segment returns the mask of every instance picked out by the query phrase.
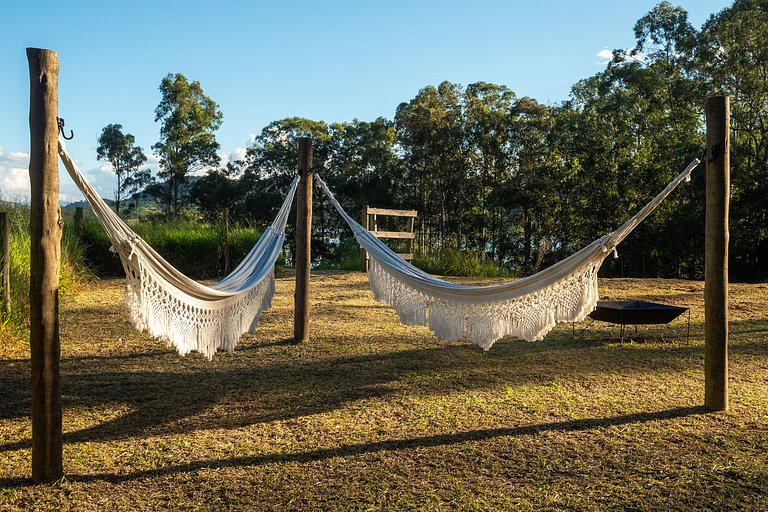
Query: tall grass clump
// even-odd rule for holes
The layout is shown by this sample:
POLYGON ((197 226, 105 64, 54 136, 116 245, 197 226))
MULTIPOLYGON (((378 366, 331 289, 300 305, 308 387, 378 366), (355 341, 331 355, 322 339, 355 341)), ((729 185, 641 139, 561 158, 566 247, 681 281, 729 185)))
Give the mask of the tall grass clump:
POLYGON ((463 277, 497 277, 506 275, 506 273, 495 264, 491 262, 484 261, 475 254, 458 252, 454 250, 445 250, 438 253, 420 256, 415 254, 413 264, 428 273, 435 275, 463 277))
MULTIPOLYGON (((10 282, 11 290, 11 316, 3 322, 3 329, 22 338, 28 334, 30 311, 29 293, 30 283, 30 255, 31 239, 29 231, 29 206, 17 203, 5 203, 4 207, 9 213, 10 282)), ((62 239, 59 290, 61 297, 75 293, 79 286, 91 278, 92 274, 84 263, 84 252, 76 237, 65 228, 62 239)))
MULTIPOLYGON (((157 221, 143 222, 131 220, 128 225, 155 250, 181 272, 191 277, 201 278, 221 275, 223 271, 225 242, 222 230, 217 227, 182 221, 170 223, 157 221)), ((82 231, 80 239, 84 248, 84 259, 91 268, 100 275, 122 275, 123 271, 119 257, 110 251, 111 243, 106 233, 94 217, 86 216, 83 221, 82 231)), ((259 238, 260 233, 253 229, 239 227, 230 230, 229 239, 231 261, 234 266, 244 258, 259 238)))

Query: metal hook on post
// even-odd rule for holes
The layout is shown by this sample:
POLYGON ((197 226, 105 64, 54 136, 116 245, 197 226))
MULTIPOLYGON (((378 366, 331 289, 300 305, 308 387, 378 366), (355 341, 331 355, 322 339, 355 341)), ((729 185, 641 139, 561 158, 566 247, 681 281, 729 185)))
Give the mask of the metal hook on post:
POLYGON ((70 136, 66 136, 64 132, 65 122, 63 118, 57 117, 57 122, 59 131, 61 135, 65 140, 69 140, 73 139, 74 135, 72 130, 70 128, 70 136))

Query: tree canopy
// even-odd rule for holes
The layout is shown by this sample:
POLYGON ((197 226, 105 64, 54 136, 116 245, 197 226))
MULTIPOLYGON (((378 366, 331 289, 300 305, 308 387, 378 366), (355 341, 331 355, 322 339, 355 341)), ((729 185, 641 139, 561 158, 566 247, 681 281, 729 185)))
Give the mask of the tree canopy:
POLYGON ((110 124, 104 127, 98 140, 97 155, 98 159, 110 163, 113 171, 116 175, 117 182, 114 194, 115 210, 119 216, 122 199, 138 191, 149 183, 151 176, 149 170, 140 168, 148 160, 141 147, 135 145, 135 137, 129 133, 123 134, 121 124, 110 124))
POLYGON ((160 161, 160 177, 167 181, 164 191, 167 216, 177 215, 184 201, 180 194, 189 172, 218 165, 219 159, 217 152, 220 147, 215 138, 215 131, 220 127, 223 117, 218 105, 210 98, 205 95, 199 82, 195 81, 189 82, 183 74, 169 74, 163 79, 159 88, 162 95, 161 101, 155 110, 155 121, 161 123, 161 140, 152 146, 160 161))
MULTIPOLYGON (((218 106, 182 75, 168 75, 160 86, 164 97, 156 111, 163 139, 154 147, 160 158, 170 211, 177 212, 185 201, 178 189, 190 171, 209 166, 209 173, 192 187, 193 202, 211 218, 226 203, 235 218, 255 226, 270 222, 297 168, 296 137, 308 135, 314 139, 314 165, 354 216, 366 205, 419 210, 417 250, 426 253, 448 250, 468 251, 521 275, 531 273, 564 257, 621 224, 656 193, 693 158, 705 155, 703 107, 708 96, 723 94, 732 96, 732 197, 731 278, 745 280, 768 280, 768 77, 768 3, 760 0, 739 0, 714 15, 698 30, 690 24, 686 10, 663 1, 634 24, 635 47, 613 51, 614 58, 603 70, 574 84, 568 101, 546 105, 533 98, 518 96, 507 85, 479 82, 464 85, 448 82, 426 86, 396 108, 394 118, 331 123, 295 117, 273 121, 256 136, 244 160, 224 167, 218 161, 214 132, 222 122, 218 106)), ((704 166, 693 174, 693 181, 675 192, 620 248, 620 259, 607 262, 602 271, 607 275, 701 277, 703 273, 704 166)), ((349 235, 320 193, 315 195, 314 246, 319 257, 330 257, 349 235)))

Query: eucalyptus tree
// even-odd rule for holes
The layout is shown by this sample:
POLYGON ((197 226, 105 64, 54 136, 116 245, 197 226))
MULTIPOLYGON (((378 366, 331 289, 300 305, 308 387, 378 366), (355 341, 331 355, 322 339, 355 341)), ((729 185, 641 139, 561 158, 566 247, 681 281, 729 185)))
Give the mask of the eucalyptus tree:
POLYGON ((504 218, 500 200, 501 194, 497 193, 510 178, 512 155, 512 145, 510 141, 508 127, 509 113, 516 98, 515 93, 506 86, 483 82, 477 82, 467 86, 464 94, 466 126, 469 148, 469 166, 475 178, 473 214, 469 220, 471 231, 468 235, 470 246, 482 251, 489 251, 492 256, 496 257, 504 218))
POLYGON ((406 179, 414 186, 412 190, 420 211, 421 246, 446 248, 450 245, 458 247, 462 244, 464 215, 467 202, 466 197, 470 151, 467 143, 465 115, 463 103, 463 89, 457 84, 443 82, 438 87, 428 86, 420 90, 416 97, 409 102, 400 104, 395 115, 395 125, 406 168, 406 179), (438 234, 438 244, 424 238, 425 234, 436 229, 438 234), (449 238, 449 224, 453 235, 449 238))
POLYGON ((190 188, 190 199, 210 222, 217 222, 225 208, 229 209, 229 214, 233 219, 241 216, 242 204, 245 193, 244 182, 239 178, 242 173, 243 161, 238 160, 233 162, 228 162, 225 167, 209 170, 205 175, 198 178, 190 188))
POLYGON ((165 203, 166 217, 177 216, 184 202, 183 188, 189 173, 209 167, 217 167, 221 161, 217 153, 220 147, 215 138, 215 131, 220 127, 223 116, 217 103, 204 94, 201 84, 197 81, 190 82, 183 74, 169 74, 163 79, 159 88, 162 96, 159 104, 155 110, 155 121, 161 123, 160 135, 162 139, 152 147, 160 160, 160 177, 166 179, 165 194, 165 203))
POLYGON ((141 168, 147 160, 142 148, 135 144, 135 137, 129 133, 123 133, 121 124, 110 124, 103 128, 98 140, 97 155, 98 159, 109 163, 116 176, 117 182, 114 192, 115 211, 119 215, 123 198, 136 192, 148 184, 151 176, 149 170, 141 168))
POLYGON ((506 207, 507 227, 501 234, 503 258, 509 258, 518 263, 521 271, 526 274, 538 270, 554 244, 551 238, 560 187, 559 170, 555 156, 557 152, 552 144, 555 119, 550 108, 531 98, 523 97, 515 101, 509 109, 507 123, 507 135, 511 148, 510 179, 500 187, 503 196, 502 205, 506 207))
POLYGON ((732 145, 731 160, 732 172, 731 235, 732 273, 738 279, 759 280, 768 279, 768 173, 768 44, 768 2, 756 0, 736 0, 732 5, 711 16, 702 28, 699 37, 696 63, 700 80, 706 83, 709 94, 726 94, 731 97, 732 131, 732 145))
POLYGON ((351 206, 351 213, 359 214, 365 204, 388 208, 418 208, 400 193, 409 187, 402 180, 402 162, 396 150, 396 134, 393 122, 380 117, 371 122, 356 120, 346 123, 335 123, 330 125, 331 151, 326 172, 327 180, 337 194, 345 200, 345 204, 351 206))
MULTIPOLYGON (((697 31, 689 24, 686 11, 663 1, 639 20, 634 27, 636 45, 631 51, 617 50, 611 63, 601 73, 576 83, 566 109, 561 113, 563 121, 570 117, 575 135, 566 151, 578 172, 576 189, 587 207, 576 230, 582 244, 615 227, 656 194, 681 168, 702 151, 702 109, 705 94, 690 70, 697 31)), ((695 184, 680 191, 663 203, 652 217, 641 225, 623 247, 621 265, 628 264, 636 274, 683 273, 692 277, 700 268, 700 262, 694 257, 681 266, 679 254, 695 254, 703 243, 703 231, 700 227, 698 199, 701 191, 701 176, 695 175, 695 184)))
MULTIPOLYGON (((259 220, 265 220, 273 218, 283 199, 292 180, 296 175, 298 167, 298 138, 306 136, 313 139, 313 170, 325 175, 331 151, 331 139, 327 123, 299 117, 291 117, 272 122, 262 129, 247 151, 246 164, 242 179, 245 184, 245 208, 248 213, 259 220)), ((317 194, 314 199, 313 216, 317 218, 312 227, 320 234, 313 242, 318 254, 324 254, 325 248, 327 216, 326 200, 323 194, 317 194)), ((294 245, 293 228, 293 217, 290 217, 287 234, 290 245, 294 245)))

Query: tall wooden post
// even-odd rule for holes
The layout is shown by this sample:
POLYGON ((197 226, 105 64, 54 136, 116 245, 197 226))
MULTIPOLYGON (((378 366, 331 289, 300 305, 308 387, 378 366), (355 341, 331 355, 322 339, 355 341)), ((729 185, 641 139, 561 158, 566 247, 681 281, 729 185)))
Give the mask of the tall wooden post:
POLYGON ((728 263, 730 164, 730 144, 729 135, 730 129, 729 98, 725 96, 717 96, 708 99, 706 105, 707 139, 706 192, 705 246, 705 406, 713 410, 728 410, 728 263))
POLYGON ((312 138, 303 137, 298 139, 299 145, 299 160, 298 167, 300 179, 297 189, 296 252, 295 256, 296 274, 294 320, 294 341, 299 342, 305 342, 309 340, 309 294, 311 251, 312 208, 313 185, 312 166, 312 138))
MULTIPOLYGON (((361 246, 360 252, 361 258, 361 268, 362 272, 368 272, 368 254, 366 250, 361 246)), ((363 209, 361 220, 361 224, 367 231, 369 228, 369 216, 368 211, 370 206, 366 204, 363 209)))
POLYGON ((10 280, 10 256, 9 225, 9 218, 7 212, 3 211, 0 215, 0 287, 2 287, 2 309, 0 313, 0 319, 4 318, 6 319, 10 318, 11 311, 10 280))
POLYGON ((31 266, 30 289, 30 338, 32 381, 32 477, 35 482, 48 482, 60 479, 63 475, 62 456, 62 421, 60 375, 60 348, 58 314, 58 294, 60 247, 63 224, 59 208, 58 145, 58 79, 59 63, 57 53, 50 50, 27 48, 30 77, 30 157, 29 170, 31 189, 30 206, 31 266))

